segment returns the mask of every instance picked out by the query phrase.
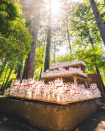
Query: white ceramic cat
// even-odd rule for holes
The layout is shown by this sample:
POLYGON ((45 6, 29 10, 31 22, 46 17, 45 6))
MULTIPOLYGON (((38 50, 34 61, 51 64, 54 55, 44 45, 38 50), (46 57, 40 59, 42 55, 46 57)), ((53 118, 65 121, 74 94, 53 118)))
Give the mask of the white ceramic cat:
POLYGON ((47 90, 44 85, 43 87, 42 85, 41 90, 41 98, 42 100, 46 100, 46 94, 47 90))
POLYGON ((12 88, 8 88, 4 91, 4 95, 9 96, 10 92, 10 89, 12 88))
POLYGON ((32 99, 32 91, 33 87, 32 84, 29 88, 29 89, 26 90, 25 98, 28 99, 32 99))
POLYGON ((37 99, 37 95, 36 97, 37 92, 37 88, 39 85, 39 84, 38 80, 35 80, 35 86, 32 90, 32 99, 35 99, 33 100, 37 99))
POLYGON ((64 102, 69 101, 68 98, 66 90, 63 88, 62 89, 60 96, 60 102, 64 102))
POLYGON ((64 88, 66 91, 68 99, 68 101, 71 101, 72 100, 71 96, 71 92, 69 83, 65 84, 67 83, 64 83, 64 88))
POLYGON ((28 82, 26 79, 25 79, 23 79, 21 85, 23 87, 29 86, 28 85, 27 81, 28 82))
POLYGON ((79 100, 79 93, 77 89, 78 88, 72 88, 71 92, 72 100, 72 101, 76 101, 79 100))
POLYGON ((95 98, 100 97, 101 97, 101 94, 95 82, 94 84, 92 84, 91 88, 95 98))
POLYGON ((50 92, 51 88, 47 85, 45 86, 46 90, 46 100, 50 101, 50 92))
POLYGON ((41 87, 39 83, 36 87, 36 99, 41 99, 41 87))
POLYGON ((17 80, 16 78, 14 81, 13 79, 12 88, 10 90, 10 96, 14 96, 14 91, 15 89, 20 87, 20 79, 17 80))
POLYGON ((40 88, 41 87, 45 85, 45 84, 43 80, 39 81, 40 88))
POLYGON ((57 88, 57 92, 61 93, 60 92, 61 88, 63 87, 63 79, 61 78, 59 79, 58 77, 55 81, 55 87, 57 88))
POLYGON ((28 84, 27 82, 28 86, 31 86, 33 89, 35 86, 35 81, 33 77, 28 79, 28 84))

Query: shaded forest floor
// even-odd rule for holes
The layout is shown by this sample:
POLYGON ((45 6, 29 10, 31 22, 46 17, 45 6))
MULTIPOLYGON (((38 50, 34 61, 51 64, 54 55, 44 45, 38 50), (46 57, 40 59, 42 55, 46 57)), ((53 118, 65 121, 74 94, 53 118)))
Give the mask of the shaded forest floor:
MULTIPOLYGON (((21 120, 15 117, 7 115, 8 114, 0 113, 0 131, 42 131, 38 129, 37 129, 24 121, 21 120)), ((101 103, 102 107, 101 110, 96 113, 88 119, 86 120, 82 123, 81 124, 78 128, 77 128, 72 131, 105 131, 105 101, 101 103)))

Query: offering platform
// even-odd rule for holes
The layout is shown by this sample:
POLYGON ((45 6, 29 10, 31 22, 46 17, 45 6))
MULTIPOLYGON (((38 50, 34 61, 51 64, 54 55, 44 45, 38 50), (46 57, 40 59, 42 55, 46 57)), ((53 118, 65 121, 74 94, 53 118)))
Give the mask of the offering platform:
POLYGON ((43 130, 50 131, 69 131, 77 126, 86 119, 88 118, 100 109, 100 99, 98 98, 88 100, 78 101, 64 105, 51 103, 43 102, 40 101, 24 100, 13 98, 15 99, 9 98, 11 97, 7 98, 6 97, 4 98, 0 98, 0 110, 4 112, 8 113, 12 115, 17 116, 28 121, 29 123, 38 128, 43 130))

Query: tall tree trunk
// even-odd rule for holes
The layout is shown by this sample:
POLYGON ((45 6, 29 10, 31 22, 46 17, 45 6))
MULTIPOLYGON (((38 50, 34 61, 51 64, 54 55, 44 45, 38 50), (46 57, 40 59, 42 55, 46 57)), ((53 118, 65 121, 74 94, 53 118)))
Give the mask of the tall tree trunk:
POLYGON ((50 53, 51 39, 51 9, 49 4, 49 13, 48 22, 48 26, 47 39, 46 51, 45 60, 44 69, 44 73, 48 68, 49 70, 50 57, 50 53))
POLYGON ((99 74, 101 81, 104 91, 105 94, 105 92, 104 83, 103 83, 100 72, 97 66, 96 69, 97 74, 99 74))
MULTIPOLYGON (((72 52, 72 48, 71 47, 69 34, 68 25, 68 21, 66 27, 67 25, 67 34, 69 46, 70 52, 72 52)), ((67 22, 67 19, 66 20, 67 22)))
POLYGON ((105 27, 101 17, 99 13, 98 9, 94 0, 90 0, 90 3, 95 17, 96 21, 98 27, 103 41, 103 42, 105 46, 105 27))
POLYGON ((2 89, 3 90, 6 78, 6 75, 8 71, 9 68, 8 65, 5 71, 5 75, 3 81, 3 83, 0 90, 2 93, 2 89))
POLYGON ((0 90, 0 94, 1 96, 2 92, 4 85, 4 81, 3 84, 1 86, 0 90))
POLYGON ((96 69, 97 74, 100 74, 100 72, 97 66, 96 69))
POLYGON ((4 94, 4 90, 5 90, 9 79, 13 69, 13 67, 12 67, 9 73, 6 81, 2 90, 2 96, 4 94))
POLYGON ((40 5, 38 1, 39 0, 36 0, 36 7, 35 8, 36 12, 34 17, 32 21, 32 30, 31 34, 33 38, 33 41, 31 43, 31 50, 28 55, 28 58, 26 60, 23 74, 23 78, 26 78, 27 79, 34 76, 34 72, 35 62, 35 58, 36 48, 37 38, 38 30, 39 26, 38 26, 40 18, 40 7, 39 9, 40 5))
POLYGON ((17 75, 17 79, 20 79, 20 82, 22 82, 22 76, 23 64, 23 60, 21 60, 21 64, 18 66, 17 75))
POLYGON ((7 60, 4 60, 3 65, 0 71, 0 79, 1 77, 1 76, 4 70, 7 63, 7 60))
POLYGON ((41 79, 42 67, 40 71, 40 75, 39 82, 41 79))
POLYGON ((25 63, 24 69, 22 77, 24 79, 26 79, 26 77, 28 73, 28 58, 26 58, 25 63))

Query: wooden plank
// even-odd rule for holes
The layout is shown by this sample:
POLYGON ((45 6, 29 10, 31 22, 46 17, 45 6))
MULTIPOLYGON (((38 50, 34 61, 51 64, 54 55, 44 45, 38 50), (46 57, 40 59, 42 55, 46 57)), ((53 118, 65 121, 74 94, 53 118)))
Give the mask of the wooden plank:
POLYGON ((99 74, 88 74, 88 79, 90 82, 92 81, 96 82, 94 81, 101 81, 99 74))
POLYGON ((83 79, 88 78, 77 73, 72 73, 74 74, 61 74, 63 75, 50 76, 42 77, 43 81, 44 79, 47 80, 45 79, 50 79, 63 78, 69 78, 74 76, 72 75, 76 75, 79 79, 83 79))
POLYGON ((83 77, 79 75, 76 75, 77 79, 81 79, 85 81, 86 79, 87 81, 87 77, 83 77))
MULTIPOLYGON (((79 102, 83 101, 90 100, 98 98, 102 98, 101 97, 98 97, 89 99, 80 100, 72 101, 60 103, 59 102, 51 101, 44 100, 38 99, 30 99, 20 98, 20 100, 27 100, 38 101, 50 103, 61 105, 67 105, 71 103, 79 102)), ((9 98, 8 95, 7 98, 9 98)), ((11 96, 10 98, 12 98, 11 96)), ((13 98, 14 98, 14 97, 13 96, 13 98)))

